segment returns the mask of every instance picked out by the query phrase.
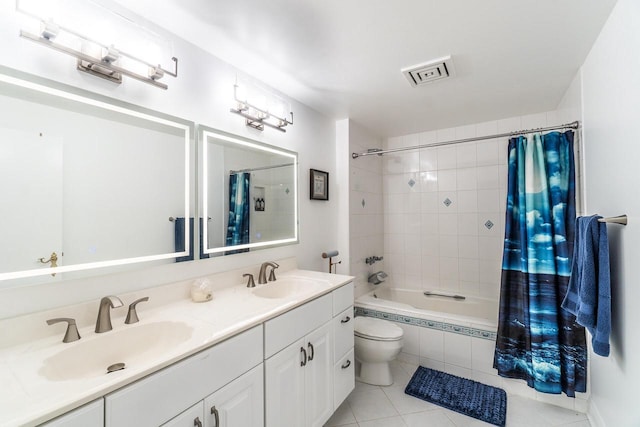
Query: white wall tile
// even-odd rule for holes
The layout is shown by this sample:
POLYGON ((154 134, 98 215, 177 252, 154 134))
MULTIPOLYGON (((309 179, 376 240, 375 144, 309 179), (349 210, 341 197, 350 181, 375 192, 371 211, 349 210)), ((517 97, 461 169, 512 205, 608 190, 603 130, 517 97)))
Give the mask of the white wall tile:
POLYGON ((503 119, 497 121, 497 133, 502 134, 500 133, 505 133, 512 132, 518 130, 522 130, 521 117, 519 116, 503 119))
POLYGON ((420 355, 420 331, 422 328, 417 326, 399 323, 394 323, 403 329, 403 337, 402 341, 403 343, 402 352, 418 356, 420 355))
POLYGON ((476 148, 475 143, 464 143, 455 145, 456 149, 456 167, 461 168, 476 167, 476 148))
POLYGON ((442 170, 438 171, 438 191, 442 192, 447 191, 455 191, 457 188, 457 172, 454 168, 449 170, 442 170))
MULTIPOLYGON (((442 128, 444 129, 440 129, 436 130, 437 142, 444 142, 451 141, 456 139, 455 128, 442 128)), ((442 168, 442 166, 439 167, 442 168)))
POLYGON ((489 374, 495 374, 496 370, 493 367, 493 359, 495 347, 495 343, 496 342, 478 338, 471 338, 472 368, 475 371, 483 372, 489 374))
POLYGON ((500 210, 499 194, 499 190, 497 188, 495 189, 478 190, 478 212, 495 212, 500 210))
POLYGON ((471 337, 452 333, 444 333, 444 351, 445 363, 455 365, 464 368, 471 369, 472 365, 471 348, 471 337))
POLYGON ((432 236, 427 236, 422 239, 422 243, 421 250, 423 256, 428 256, 439 257, 439 239, 437 235, 432 236))
MULTIPOLYGON (((478 260, 479 254, 479 240, 478 236, 460 235, 462 236, 458 236, 458 255, 462 260, 462 258, 478 260)), ((461 275, 461 280, 471 280, 469 279, 463 279, 461 275)))
POLYGON ((419 345, 420 357, 442 362, 444 361, 444 338, 445 332, 421 327, 419 334, 419 345))
POLYGON ((499 171, 498 165, 493 165, 491 166, 485 166, 477 168, 477 189, 496 189, 500 188, 499 171))
POLYGON ((476 136, 483 136, 494 135, 498 133, 498 126, 497 121, 486 121, 488 122, 483 122, 476 124, 476 136))
POLYGON ((434 236, 438 235, 439 225, 439 214, 429 213, 423 213, 421 217, 421 236, 434 236))
POLYGON ((503 239, 499 237, 479 236, 478 241, 479 259, 484 260, 498 260, 502 258, 503 248, 503 239))
POLYGON ((523 129, 532 129, 542 127, 547 127, 547 114, 545 111, 544 113, 540 113, 521 116, 521 125, 523 129))
POLYGON ((428 171, 426 172, 421 172, 419 176, 420 184, 420 190, 423 192, 438 192, 438 171, 428 171))
POLYGON ((474 213, 478 211, 478 197, 477 190, 461 190, 457 192, 458 194, 458 212, 463 213, 474 213))
MULTIPOLYGON (((462 208, 462 201, 460 201, 460 211, 458 214, 458 236, 478 236, 478 219, 479 217, 477 213, 464 213, 461 208, 462 208)), ((462 200, 464 195, 459 194, 459 198, 462 200)))
POLYGON ((440 193, 436 192, 431 193, 422 193, 421 200, 422 213, 438 213, 440 209, 439 204, 440 203, 439 198, 439 194, 440 193))
POLYGON ((444 281, 452 281, 456 282, 459 280, 458 263, 458 258, 449 258, 440 256, 439 261, 439 267, 440 279, 444 281))
POLYGON ((477 156, 477 166, 481 166, 494 165, 499 164, 499 157, 498 148, 499 144, 496 139, 493 139, 485 141, 481 141, 476 144, 477 156))
POLYGON ((447 146, 443 147, 437 147, 437 162, 439 171, 450 169, 455 169, 457 166, 456 151, 455 146, 447 146))
MULTIPOLYGON (((438 191, 438 211, 441 213, 457 213, 458 209, 457 198, 457 191, 438 191), (443 202, 447 199, 449 199, 451 203, 448 206, 443 202)), ((425 194, 431 194, 429 193, 422 193, 425 194)))
POLYGON ((436 148, 427 148, 419 150, 420 166, 420 171, 434 171, 438 169, 438 154, 436 148))
MULTIPOLYGON (((478 178, 478 173, 475 167, 467 167, 463 168, 458 168, 456 171, 456 188, 458 191, 463 190, 474 190, 478 188, 479 179, 478 178)), ((496 187, 497 189, 497 182, 496 187)))
POLYGON ((457 260, 458 254, 458 242, 455 236, 439 236, 439 249, 441 257, 456 258, 457 260))
POLYGON ((433 279, 439 279, 439 256, 434 256, 426 255, 422 254, 422 283, 433 283, 433 279))
POLYGON ((455 238, 458 234, 458 213, 443 213, 438 215, 438 234, 441 236, 452 236, 455 238))
MULTIPOLYGON (((461 282, 464 281, 468 282, 477 283, 479 279, 479 260, 475 258, 466 258, 460 257, 459 262, 459 278, 461 282)), ((459 251, 463 251, 462 246, 459 251)))

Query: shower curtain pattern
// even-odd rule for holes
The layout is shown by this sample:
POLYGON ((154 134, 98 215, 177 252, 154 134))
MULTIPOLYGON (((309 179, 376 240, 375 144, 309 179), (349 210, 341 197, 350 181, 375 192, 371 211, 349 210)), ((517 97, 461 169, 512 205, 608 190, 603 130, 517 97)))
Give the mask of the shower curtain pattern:
MULTIPOLYGON (((229 214, 226 239, 226 246, 232 246, 244 244, 248 244, 250 240, 250 208, 249 197, 250 181, 251 173, 236 173, 229 176, 229 214)), ((249 251, 247 249, 228 252, 226 254, 249 251)))
POLYGON ((554 132, 544 135, 536 134, 512 138, 508 144, 509 165, 505 236, 502 271, 499 321, 494 360, 494 366, 501 376, 526 380, 528 385, 541 392, 557 394, 563 392, 572 397, 586 390, 586 363, 587 353, 584 329, 575 322, 575 317, 560 307, 566 293, 570 274, 575 228, 575 190, 573 145, 574 133, 569 131, 564 133, 554 132))

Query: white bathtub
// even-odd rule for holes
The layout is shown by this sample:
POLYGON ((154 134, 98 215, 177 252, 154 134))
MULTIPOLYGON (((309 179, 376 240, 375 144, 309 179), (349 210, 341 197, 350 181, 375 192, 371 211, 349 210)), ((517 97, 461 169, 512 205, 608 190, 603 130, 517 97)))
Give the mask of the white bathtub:
POLYGON ((425 296, 421 291, 381 288, 362 296, 356 300, 356 306, 375 309, 382 312, 395 313, 401 313, 426 319, 447 320, 452 323, 473 324, 485 327, 495 332, 497 326, 498 308, 498 301, 475 297, 468 297, 464 300, 435 296, 425 296))

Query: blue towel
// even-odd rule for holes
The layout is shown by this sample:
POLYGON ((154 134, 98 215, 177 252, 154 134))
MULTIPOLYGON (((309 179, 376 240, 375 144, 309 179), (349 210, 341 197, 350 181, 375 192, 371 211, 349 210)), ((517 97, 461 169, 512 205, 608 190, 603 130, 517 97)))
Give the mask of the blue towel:
MULTIPOLYGON (((175 243, 175 252, 181 252, 185 251, 185 247, 184 243, 185 237, 185 217, 179 217, 175 219, 174 237, 175 243)), ((180 262, 189 261, 194 259, 193 243, 194 241, 193 237, 194 223, 194 218, 189 218, 190 240, 189 255, 180 257, 176 257, 176 262, 180 262)), ((205 254, 203 244, 203 219, 199 218, 200 230, 200 255, 199 259, 209 258, 209 254, 205 254)))
POLYGON ((575 315, 578 323, 588 329, 592 337, 593 352, 601 356, 608 356, 610 351, 609 337, 611 326, 611 304, 609 250, 606 224, 598 222, 600 216, 595 215, 588 217, 579 217, 576 221, 576 227, 574 253, 568 290, 561 307, 575 315))

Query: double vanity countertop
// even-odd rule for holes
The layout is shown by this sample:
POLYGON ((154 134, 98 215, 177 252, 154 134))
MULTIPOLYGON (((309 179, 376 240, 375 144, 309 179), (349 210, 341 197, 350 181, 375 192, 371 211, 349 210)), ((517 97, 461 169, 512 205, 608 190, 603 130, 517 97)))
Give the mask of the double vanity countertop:
MULTIPOLYGON (((94 332, 94 325, 79 327, 81 339, 71 343, 63 343, 64 328, 60 325, 58 333, 0 349, 0 426, 37 425, 65 413, 225 340, 349 283, 354 277, 303 270, 291 270, 278 275, 278 280, 248 289, 245 284, 215 289, 211 302, 194 303, 182 289, 181 297, 172 301, 163 301, 161 305, 138 305, 139 323, 124 325, 126 305, 133 301, 123 298, 124 308, 112 310, 113 330, 99 334, 94 332), (125 369, 107 374, 107 366, 119 362, 126 363, 125 369)), ((74 306, 64 308, 68 317, 74 317, 74 306)), ((0 321, 0 328, 4 329, 11 326, 0 321)), ((50 328, 43 320, 41 328, 50 328)), ((88 311, 86 304, 78 310, 88 311)), ((148 293, 154 298, 152 288, 148 293)))

